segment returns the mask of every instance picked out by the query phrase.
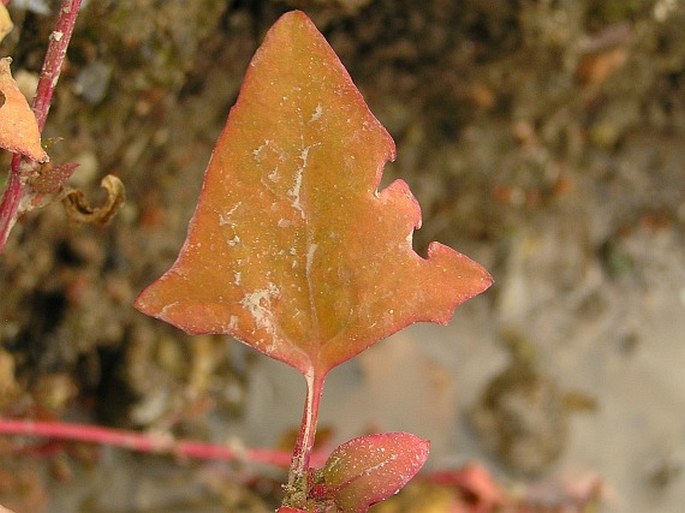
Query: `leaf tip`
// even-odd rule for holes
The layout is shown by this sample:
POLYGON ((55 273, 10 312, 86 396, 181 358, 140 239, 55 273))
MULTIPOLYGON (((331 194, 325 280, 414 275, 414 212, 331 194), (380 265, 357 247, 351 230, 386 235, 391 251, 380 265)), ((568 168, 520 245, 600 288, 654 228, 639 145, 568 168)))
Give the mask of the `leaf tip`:
POLYGON ((454 269, 455 276, 460 285, 457 297, 457 302, 454 308, 463 302, 487 290, 494 282, 493 277, 485 267, 473 260, 467 256, 462 254, 450 247, 436 241, 432 241, 428 246, 427 255, 428 260, 433 260, 437 262, 442 262, 441 266, 448 266, 454 269))

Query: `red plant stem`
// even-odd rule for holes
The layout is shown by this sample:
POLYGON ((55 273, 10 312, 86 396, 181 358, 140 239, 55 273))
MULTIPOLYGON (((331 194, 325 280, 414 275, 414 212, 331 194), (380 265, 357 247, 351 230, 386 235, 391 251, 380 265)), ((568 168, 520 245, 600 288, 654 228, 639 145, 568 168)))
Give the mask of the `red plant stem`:
MULTIPOLYGON (((56 84, 57 84, 78 14, 82 0, 63 0, 59 12, 55 27, 50 36, 48 47, 41 72, 33 104, 33 111, 36 117, 39 131, 42 132, 48 114, 56 84)), ((22 200, 26 194, 26 176, 34 167, 19 156, 15 154, 12 160, 7 184, 0 205, 0 254, 3 250, 10 232, 21 213, 22 200)))
MULTIPOLYGON (((235 460, 272 465, 286 469, 291 461, 289 452, 254 448, 233 447, 188 440, 177 440, 170 436, 140 433, 97 426, 47 421, 40 421, 0 418, 0 434, 7 434, 45 437, 53 439, 72 440, 82 442, 88 442, 123 448, 140 452, 169 454, 196 459, 235 460)), ((325 459, 323 455, 316 454, 312 456, 320 463, 325 459)))
POLYGON ((74 28, 82 0, 63 0, 59 12, 55 27, 49 38, 49 43, 40 76, 32 108, 36 117, 39 129, 42 133, 50 107, 55 87, 58 81, 69 44, 74 28))
POLYGON ((0 205, 0 253, 2 252, 10 232, 16 221, 18 216, 19 206, 24 190, 24 185, 19 175, 19 170, 21 163, 21 156, 15 153, 13 156, 5 190, 0 205))
POLYGON ((316 372, 311 372, 305 375, 307 386, 307 392, 303 415, 299 434, 293 452, 289 473, 287 489, 292 491, 298 488, 297 483, 306 475, 311 463, 311 459, 315 438, 321 399, 325 379, 325 375, 321 376, 316 372))

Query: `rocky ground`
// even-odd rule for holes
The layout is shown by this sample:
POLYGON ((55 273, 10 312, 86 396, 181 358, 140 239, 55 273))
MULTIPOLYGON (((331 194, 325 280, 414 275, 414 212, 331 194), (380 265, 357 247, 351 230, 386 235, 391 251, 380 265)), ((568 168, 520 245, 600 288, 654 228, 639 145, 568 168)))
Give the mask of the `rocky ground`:
MULTIPOLYGON (((182 242, 208 156, 236 96, 246 65, 265 31, 281 12, 296 6, 307 11, 335 48, 374 111, 398 142, 398 160, 386 168, 386 179, 405 178, 423 206, 424 226, 416 235, 418 249, 437 238, 484 264, 497 279, 493 289, 461 308, 449 328, 416 326, 379 345, 332 374, 324 400, 323 422, 340 441, 370 429, 409 430, 433 439, 431 469, 442 469, 478 459, 503 481, 545 495, 599 476, 604 484, 602 511, 676 513, 685 500, 685 242, 685 4, 679 0, 492 1, 408 0, 132 0, 125 2, 91 0, 82 11, 45 133, 54 162, 78 161, 72 183, 97 202, 101 177, 112 172, 126 184, 127 204, 106 228, 71 223, 58 202, 22 218, 0 260, 0 375, 2 415, 83 421, 219 441, 236 438, 251 445, 274 446, 298 423, 303 384, 294 372, 223 339, 193 339, 139 314, 130 306, 138 291, 169 266, 182 242)), ((0 439, 0 503, 22 512, 267 511, 271 471, 249 472, 219 464, 199 464, 71 445, 22 453, 25 440, 0 439)), ((13 2, 10 10, 17 28, 0 46, 0 54, 13 56, 13 74, 28 89, 35 83, 53 18, 39 11, 55 2, 13 2)))

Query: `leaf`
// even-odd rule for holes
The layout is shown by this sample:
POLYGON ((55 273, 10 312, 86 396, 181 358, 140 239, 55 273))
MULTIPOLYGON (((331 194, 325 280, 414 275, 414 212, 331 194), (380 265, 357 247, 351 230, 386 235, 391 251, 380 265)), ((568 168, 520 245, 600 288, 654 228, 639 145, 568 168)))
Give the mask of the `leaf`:
POLYGON ((444 486, 461 489, 468 496, 472 498, 472 502, 478 505, 482 511, 489 511, 494 510, 498 507, 503 507, 506 503, 506 495, 504 491, 496 482, 493 477, 484 466, 476 464, 469 464, 461 469, 456 469, 438 472, 434 472, 429 476, 430 482, 444 486))
POLYGON ((25 98, 19 90, 11 74, 10 68, 11 58, 7 57, 0 59, 0 147, 14 153, 20 153, 42 164, 49 160, 48 156, 41 146, 41 139, 36 119, 25 98))
POLYGON ((294 11, 283 15, 268 33, 249 66, 241 91, 211 158, 186 241, 173 267, 139 295, 135 306, 143 312, 166 321, 192 334, 226 333, 268 355, 285 362, 306 374, 316 371, 320 376, 379 340, 417 321, 447 322, 458 304, 488 288, 492 280, 484 269, 466 257, 439 243, 430 244, 426 260, 412 250, 412 234, 421 222, 419 207, 405 182, 398 180, 378 193, 383 164, 394 157, 395 148, 391 137, 369 110, 337 56, 304 12, 294 11))
POLYGON ((60 192, 77 167, 78 163, 69 162, 58 165, 53 165, 50 161, 35 170, 35 175, 30 178, 29 183, 31 191, 35 196, 39 197, 60 192))
POLYGON ((80 222, 105 225, 113 218, 123 205, 125 200, 125 189, 123 184, 119 178, 113 175, 106 175, 101 181, 101 186, 107 191, 107 197, 103 205, 99 207, 92 207, 87 201, 82 191, 75 189, 69 189, 63 199, 63 203, 66 211, 70 219, 80 222))
POLYGON ((424 465, 429 453, 429 442, 409 433, 384 433, 359 437, 343 444, 332 452, 320 473, 323 481, 322 486, 314 492, 317 499, 331 498, 343 513, 363 513, 372 505, 397 493, 424 465))

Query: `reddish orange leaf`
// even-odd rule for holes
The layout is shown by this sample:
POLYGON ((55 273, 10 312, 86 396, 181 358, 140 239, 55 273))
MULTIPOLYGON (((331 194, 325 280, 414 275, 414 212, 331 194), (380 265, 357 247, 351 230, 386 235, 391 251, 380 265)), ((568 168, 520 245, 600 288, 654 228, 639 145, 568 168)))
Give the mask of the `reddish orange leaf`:
POLYGON ((41 145, 40 134, 35 116, 11 75, 10 66, 11 58, 2 58, 0 62, 0 147, 15 153, 19 153, 28 157, 37 162, 43 163, 48 161, 48 157, 41 145))
POLYGON ((315 370, 319 376, 379 340, 417 321, 447 322, 458 304, 488 288, 492 280, 484 268, 442 244, 431 243, 426 260, 412 250, 412 233, 420 224, 420 208, 405 183, 399 180, 377 193, 383 164, 394 157, 394 142, 370 111, 332 49, 305 14, 296 10, 286 14, 272 27, 250 64, 239 96, 211 158, 185 244, 172 268, 143 292, 136 301, 136 308, 193 334, 227 333, 268 355, 285 362, 306 374, 315 370))

